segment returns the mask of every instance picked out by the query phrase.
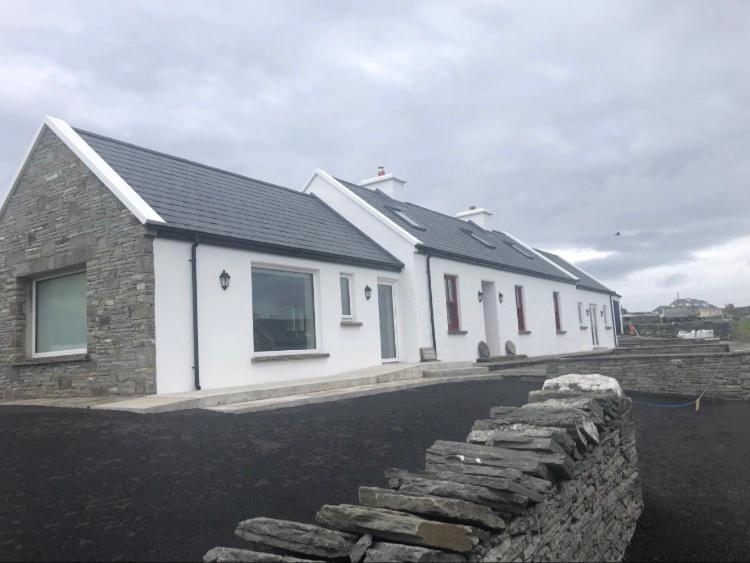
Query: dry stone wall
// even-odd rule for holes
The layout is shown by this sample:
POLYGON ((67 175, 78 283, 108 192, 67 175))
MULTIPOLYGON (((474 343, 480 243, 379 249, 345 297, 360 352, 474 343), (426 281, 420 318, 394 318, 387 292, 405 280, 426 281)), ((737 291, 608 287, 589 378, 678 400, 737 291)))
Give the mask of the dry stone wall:
POLYGON ((520 408, 495 407, 487 418, 475 421, 465 442, 437 441, 427 451, 424 471, 387 470, 383 487, 360 487, 358 505, 324 505, 317 514, 315 525, 259 517, 240 522, 235 533, 249 542, 248 549, 217 547, 205 554, 204 561, 349 561, 353 563, 386 561, 621 561, 643 507, 630 400, 623 396, 615 380, 599 377, 548 380, 543 390, 530 393, 529 403, 520 408))

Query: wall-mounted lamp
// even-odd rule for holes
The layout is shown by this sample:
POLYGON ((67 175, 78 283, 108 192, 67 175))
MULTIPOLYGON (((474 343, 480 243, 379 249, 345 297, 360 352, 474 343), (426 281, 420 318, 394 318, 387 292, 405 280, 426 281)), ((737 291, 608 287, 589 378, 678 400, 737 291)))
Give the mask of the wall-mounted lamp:
POLYGON ((501 292, 499 292, 498 295, 498 299, 499 303, 503 303, 504 297, 503 293, 501 292))
POLYGON ((368 285, 367 285, 364 290, 365 296, 368 301, 371 298, 372 294, 372 288, 368 285))
POLYGON ((478 291, 477 295, 479 303, 482 303, 483 299, 483 293, 480 289, 480 291, 478 291))
POLYGON ((219 277, 220 283, 222 289, 225 290, 229 287, 231 276, 224 270, 223 270, 219 277))

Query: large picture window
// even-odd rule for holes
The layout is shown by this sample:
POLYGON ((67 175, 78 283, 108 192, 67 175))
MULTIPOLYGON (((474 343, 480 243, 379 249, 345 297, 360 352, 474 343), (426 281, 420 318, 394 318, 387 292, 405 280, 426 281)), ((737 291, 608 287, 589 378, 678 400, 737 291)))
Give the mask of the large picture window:
POLYGON ((33 354, 40 356, 48 356, 62 354, 85 353, 87 348, 86 327, 86 272, 79 272, 51 278, 36 280, 33 284, 33 328, 34 332, 33 345, 33 354))
POLYGON ((313 280, 313 274, 267 269, 253 269, 252 274, 254 348, 256 352, 305 350, 316 349, 313 280))

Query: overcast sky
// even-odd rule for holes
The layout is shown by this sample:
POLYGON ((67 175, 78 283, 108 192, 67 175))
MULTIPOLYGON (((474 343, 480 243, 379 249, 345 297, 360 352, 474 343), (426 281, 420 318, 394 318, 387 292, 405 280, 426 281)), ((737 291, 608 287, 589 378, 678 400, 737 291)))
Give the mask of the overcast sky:
POLYGON ((477 204, 494 212, 495 225, 540 248, 562 252, 624 295, 623 305, 631 310, 650 309, 680 296, 750 306, 750 2, 446 2, 126 2, 42 2, 0 0, 0 192, 5 191, 41 118, 47 113, 68 120, 72 125, 287 186, 301 188, 315 167, 355 181, 372 176, 379 164, 407 181, 408 200, 451 214, 477 204))

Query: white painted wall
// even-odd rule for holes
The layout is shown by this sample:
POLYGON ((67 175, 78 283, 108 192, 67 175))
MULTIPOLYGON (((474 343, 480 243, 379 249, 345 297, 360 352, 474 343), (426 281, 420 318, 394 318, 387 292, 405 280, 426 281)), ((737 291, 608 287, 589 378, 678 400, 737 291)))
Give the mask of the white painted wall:
MULTIPOLYGON (((400 361, 413 360, 405 347, 408 340, 410 315, 408 303, 413 299, 413 292, 404 284, 400 273, 260 253, 201 244, 198 248, 198 301, 201 386, 206 389, 324 376, 381 364, 380 350, 377 284, 379 279, 395 281, 399 357, 400 361), (314 277, 316 326, 318 351, 330 354, 329 358, 274 362, 253 362, 252 283, 252 266, 271 267, 313 272, 314 277), (360 327, 342 327, 339 278, 340 273, 352 274, 354 319, 363 323, 360 327), (230 287, 225 291, 220 288, 219 275, 225 269, 231 276, 230 287), (371 300, 365 300, 364 288, 368 284, 373 290, 371 300)), ((156 238, 154 246, 156 285, 156 324, 157 394, 193 390, 191 277, 190 272, 190 243, 156 238)))
POLYGON ((577 301, 583 302, 583 325, 580 325, 578 329, 580 340, 580 350, 592 350, 594 347, 591 332, 591 318, 586 312, 590 307, 591 304, 595 304, 597 309, 597 316, 596 321, 598 329, 599 339, 599 343, 598 348, 612 348, 616 346, 616 340, 613 315, 610 300, 610 296, 602 293, 578 289, 577 292, 577 301), (601 313, 604 307, 607 311, 607 320, 606 325, 601 313), (580 328, 580 326, 583 326, 587 328, 580 328))

